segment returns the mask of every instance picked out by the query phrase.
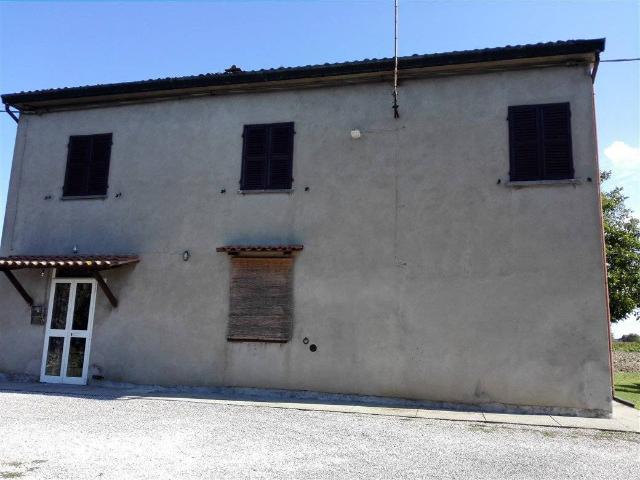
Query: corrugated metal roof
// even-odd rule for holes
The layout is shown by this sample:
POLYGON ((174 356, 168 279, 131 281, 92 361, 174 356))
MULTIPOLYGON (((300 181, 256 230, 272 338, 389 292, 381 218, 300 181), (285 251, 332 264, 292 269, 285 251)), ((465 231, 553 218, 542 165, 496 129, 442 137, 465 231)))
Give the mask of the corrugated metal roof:
MULTIPOLYGON (((158 78, 139 81, 26 91, 2 95, 3 104, 19 107, 44 101, 97 97, 122 94, 136 94, 213 86, 233 85, 301 79, 306 79, 389 71, 393 68, 393 58, 375 58, 355 61, 244 71, 217 73, 209 73, 191 76, 158 78)), ((399 57, 399 70, 495 61, 579 54, 598 53, 604 51, 605 39, 591 39, 587 40, 571 40, 470 50, 399 57)))

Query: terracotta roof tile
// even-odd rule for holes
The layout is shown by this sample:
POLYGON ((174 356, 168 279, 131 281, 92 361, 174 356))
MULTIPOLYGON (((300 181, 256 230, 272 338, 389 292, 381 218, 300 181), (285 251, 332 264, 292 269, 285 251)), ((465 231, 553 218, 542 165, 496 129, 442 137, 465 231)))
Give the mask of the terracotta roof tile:
POLYGON ((27 268, 81 268, 95 270, 103 270, 139 262, 139 257, 136 255, 71 255, 67 256, 53 255, 18 255, 10 256, 0 257, 0 270, 11 270, 27 268))

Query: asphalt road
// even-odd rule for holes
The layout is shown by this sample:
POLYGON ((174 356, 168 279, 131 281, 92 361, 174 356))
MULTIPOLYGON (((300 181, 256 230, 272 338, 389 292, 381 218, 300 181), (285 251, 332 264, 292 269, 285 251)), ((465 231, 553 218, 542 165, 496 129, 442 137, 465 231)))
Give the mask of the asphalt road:
POLYGON ((640 478, 640 435, 587 430, 490 424, 283 409, 151 399, 117 399, 0 392, 0 478, 103 479, 147 478, 196 479, 364 478, 399 479, 434 478, 495 479, 598 478, 640 478))

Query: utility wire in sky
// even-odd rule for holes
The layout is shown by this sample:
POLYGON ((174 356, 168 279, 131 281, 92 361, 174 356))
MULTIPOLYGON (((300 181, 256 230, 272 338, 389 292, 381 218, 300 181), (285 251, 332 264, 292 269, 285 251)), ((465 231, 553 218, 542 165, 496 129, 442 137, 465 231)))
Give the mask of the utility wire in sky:
POLYGON ((625 62, 640 61, 640 57, 638 58, 630 58, 616 59, 600 60, 601 64, 603 62, 625 62))

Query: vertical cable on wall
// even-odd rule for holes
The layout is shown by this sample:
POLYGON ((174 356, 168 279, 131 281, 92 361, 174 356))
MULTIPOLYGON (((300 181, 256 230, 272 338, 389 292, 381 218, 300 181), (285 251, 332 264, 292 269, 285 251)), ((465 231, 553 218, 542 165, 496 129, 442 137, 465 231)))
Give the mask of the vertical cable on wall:
POLYGON ((393 98, 393 102, 394 118, 399 118, 398 103, 398 0, 394 0, 394 79, 393 98))

